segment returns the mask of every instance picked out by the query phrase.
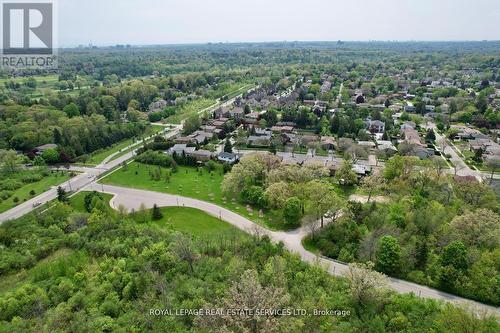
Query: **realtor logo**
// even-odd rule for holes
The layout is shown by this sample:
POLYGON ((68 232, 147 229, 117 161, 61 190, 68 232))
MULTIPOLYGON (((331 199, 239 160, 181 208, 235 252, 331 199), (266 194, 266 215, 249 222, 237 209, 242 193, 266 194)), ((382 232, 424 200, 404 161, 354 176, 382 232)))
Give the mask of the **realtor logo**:
POLYGON ((18 68, 53 68, 55 60, 54 48, 54 5, 51 1, 29 2, 20 2, 10 1, 2 3, 2 54, 2 66, 18 68))

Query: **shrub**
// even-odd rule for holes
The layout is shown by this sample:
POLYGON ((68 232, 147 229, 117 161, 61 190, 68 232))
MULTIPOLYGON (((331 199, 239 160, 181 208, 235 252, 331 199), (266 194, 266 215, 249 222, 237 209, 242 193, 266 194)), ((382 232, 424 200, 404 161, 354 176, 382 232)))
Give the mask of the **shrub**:
POLYGON ((147 150, 141 154, 136 157, 136 161, 140 163, 160 166, 175 169, 177 166, 177 164, 172 157, 159 151, 155 151, 147 150))

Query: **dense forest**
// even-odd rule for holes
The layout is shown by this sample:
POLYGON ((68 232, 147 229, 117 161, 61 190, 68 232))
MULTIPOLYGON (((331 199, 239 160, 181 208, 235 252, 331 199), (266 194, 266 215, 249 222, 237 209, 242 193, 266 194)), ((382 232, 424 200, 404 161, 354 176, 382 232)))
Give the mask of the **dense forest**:
POLYGON ((395 156, 387 162, 382 175, 367 177, 362 185, 370 196, 375 193, 391 198, 385 202, 362 204, 350 202, 346 207, 348 213, 339 218, 322 232, 309 238, 325 255, 347 262, 358 261, 370 261, 376 264, 375 268, 381 272, 438 288, 495 305, 500 305, 500 292, 498 288, 500 227, 498 223, 500 207, 496 195, 487 184, 468 179, 446 175, 436 166, 412 157, 395 156))
POLYGON ((148 331, 193 332, 273 331, 280 332, 420 332, 424 331, 447 332, 494 332, 500 328, 494 319, 479 319, 466 310, 409 295, 395 294, 384 288, 383 278, 361 266, 352 266, 350 277, 345 279, 333 278, 319 267, 312 267, 265 238, 234 233, 221 234, 215 239, 180 234, 168 227, 159 227, 152 222, 153 216, 147 210, 125 215, 109 211, 100 195, 92 195, 78 211, 62 202, 46 212, 32 214, 0 226, 0 278, 3 282, 0 291, 0 332, 43 331, 76 332, 148 331), (337 311, 328 315, 306 316, 217 316, 209 317, 190 315, 183 316, 151 315, 150 309, 183 309, 238 308, 242 306, 297 309, 328 309, 337 311))

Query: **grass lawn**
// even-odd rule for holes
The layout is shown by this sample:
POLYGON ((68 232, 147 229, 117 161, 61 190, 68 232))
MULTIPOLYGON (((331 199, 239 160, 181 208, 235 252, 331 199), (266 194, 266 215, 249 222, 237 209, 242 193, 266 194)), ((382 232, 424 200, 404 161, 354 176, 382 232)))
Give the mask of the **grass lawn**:
POLYGON ((308 150, 308 148, 300 146, 299 147, 295 146, 294 145, 293 152, 293 153, 302 154, 307 154, 308 150))
POLYGON ((283 229, 282 218, 281 212, 277 211, 264 211, 260 214, 259 210, 253 209, 242 204, 235 199, 227 198, 222 194, 221 185, 223 178, 222 170, 220 169, 211 173, 205 168, 200 168, 201 172, 197 172, 196 168, 180 166, 177 172, 172 174, 168 183, 165 179, 165 175, 169 169, 161 168, 162 174, 161 180, 157 181, 153 180, 150 175, 150 171, 158 168, 157 166, 147 165, 133 162, 125 169, 121 168, 110 174, 101 180, 102 183, 127 187, 143 189, 185 196, 194 198, 213 203, 226 208, 260 224, 275 230, 283 229))
MULTIPOLYGON (((79 212, 87 212, 84 205, 84 201, 85 195, 89 193, 88 191, 81 191, 83 192, 79 192, 73 196, 70 197, 70 204, 73 208, 79 212)), ((113 195, 105 193, 100 193, 106 203, 108 203, 112 199, 113 195)))
MULTIPOLYGON (((37 88, 41 88, 52 87, 59 82, 59 78, 58 75, 53 74, 55 75, 39 76, 33 76, 37 83, 37 88)), ((0 83, 3 87, 4 83, 12 81, 16 83, 20 83, 21 84, 27 81, 29 77, 17 77, 13 78, 0 78, 0 83)))
POLYGON ((181 122, 181 120, 189 118, 190 116, 199 112, 215 104, 216 102, 215 100, 211 99, 199 98, 201 99, 196 99, 188 102, 182 105, 176 109, 176 114, 169 117, 164 120, 168 123, 173 123, 177 124, 181 122))
POLYGON ((186 207, 165 207, 161 208, 163 219, 152 222, 161 228, 166 227, 170 227, 178 231, 188 233, 201 238, 214 238, 219 237, 222 235, 229 235, 233 234, 240 235, 246 234, 230 224, 197 209, 186 207))
MULTIPOLYGON (((335 193, 339 195, 342 198, 347 200, 352 194, 364 194, 362 190, 361 192, 358 187, 354 186, 347 186, 339 185, 335 183, 334 185, 334 189, 335 193)), ((376 194, 371 194, 374 195, 376 194)))
POLYGON ((39 181, 33 183, 25 184, 21 187, 13 191, 12 196, 5 200, 0 203, 0 212, 6 211, 34 197, 48 190, 53 186, 61 184, 69 179, 69 174, 66 172, 59 171, 57 172, 51 172, 48 176, 44 177, 39 181), (16 203, 13 201, 16 196, 20 200, 16 203), (35 192, 34 196, 29 195, 31 190, 35 192))
POLYGON ((306 250, 314 254, 319 255, 322 253, 320 251, 310 237, 306 237, 302 240, 302 244, 306 250))
MULTIPOLYGON (((90 158, 83 165, 90 165, 95 166, 102 162, 105 158, 114 153, 119 152, 121 153, 116 155, 113 159, 118 157, 133 149, 133 148, 120 151, 124 149, 135 142, 137 142, 133 138, 129 138, 116 143, 109 147, 104 149, 101 149, 91 154, 90 158)), ((144 136, 147 136, 163 131, 164 127, 160 125, 151 125, 144 134, 144 136)))

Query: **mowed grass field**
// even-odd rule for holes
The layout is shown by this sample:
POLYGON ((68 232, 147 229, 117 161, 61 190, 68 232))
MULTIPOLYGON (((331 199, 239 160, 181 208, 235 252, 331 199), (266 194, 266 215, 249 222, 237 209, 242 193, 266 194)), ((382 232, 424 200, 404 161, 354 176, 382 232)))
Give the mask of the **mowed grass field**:
MULTIPOLYGON (((226 222, 222 221, 217 218, 197 209, 186 207, 160 207, 163 217, 159 220, 151 221, 158 227, 168 227, 178 231, 187 233, 202 238, 215 236, 223 234, 231 234, 238 233, 243 234, 245 233, 226 222)), ((86 212, 84 204, 84 197, 91 192, 83 191, 76 194, 70 198, 70 205, 76 210, 80 212, 86 212)), ((106 203, 109 203, 113 195, 106 193, 100 193, 106 203)), ((151 219, 151 209, 146 212, 151 219)))
POLYGON ((197 209, 186 207, 163 207, 161 210, 163 216, 161 220, 153 221, 159 227, 170 227, 175 230, 193 235, 200 238, 213 238, 224 235, 228 236, 234 234, 239 235, 237 236, 245 235, 245 233, 228 223, 197 209))
POLYGON ((173 194, 194 198, 219 205, 239 214, 255 222, 275 230, 283 229, 282 218, 281 212, 275 211, 260 211, 251 207, 243 205, 234 198, 229 198, 223 195, 221 188, 223 177, 222 167, 215 171, 210 172, 204 167, 199 168, 179 166, 177 173, 172 173, 167 182, 166 175, 170 169, 133 162, 128 165, 126 169, 122 168, 115 171, 104 178, 100 182, 107 184, 173 194), (160 169, 162 176, 160 180, 153 180, 150 174, 154 169, 160 169))
POLYGON ((68 172, 54 172, 43 178, 39 181, 32 183, 26 184, 19 188, 13 191, 12 196, 7 199, 0 202, 0 213, 8 210, 48 190, 52 187, 63 183, 70 178, 68 172), (32 197, 29 192, 33 190, 36 193, 32 197), (14 198, 19 198, 18 203, 14 202, 14 198))
MULTIPOLYGON (((59 76, 57 75, 48 75, 46 76, 31 76, 36 80, 37 84, 37 88, 46 88, 55 86, 59 81, 59 76)), ((7 82, 9 82, 13 81, 13 82, 22 84, 22 83, 26 82, 29 77, 16 77, 14 78, 0 78, 0 85, 4 86, 3 85, 7 82)))

